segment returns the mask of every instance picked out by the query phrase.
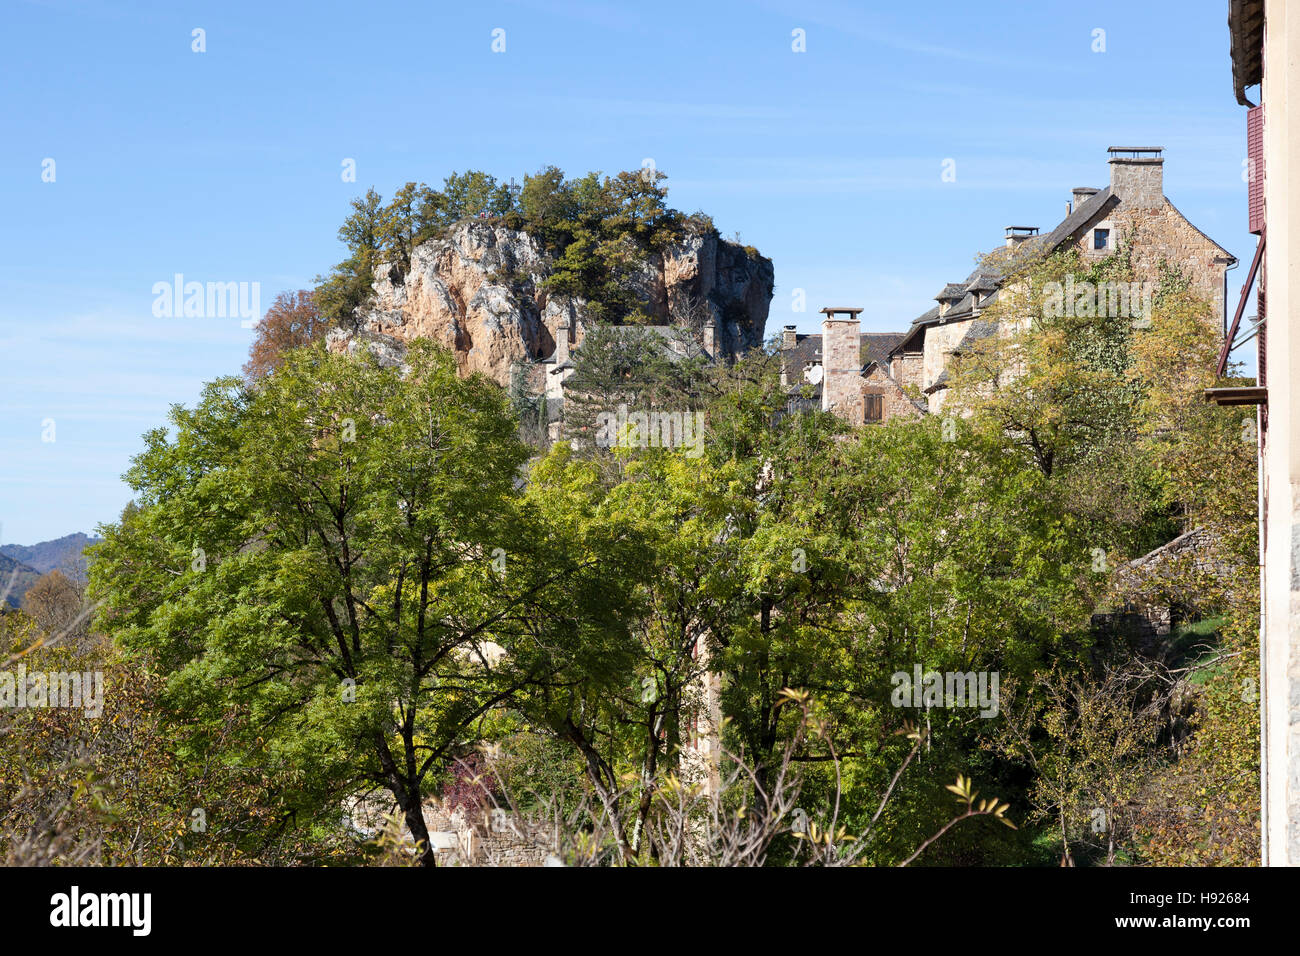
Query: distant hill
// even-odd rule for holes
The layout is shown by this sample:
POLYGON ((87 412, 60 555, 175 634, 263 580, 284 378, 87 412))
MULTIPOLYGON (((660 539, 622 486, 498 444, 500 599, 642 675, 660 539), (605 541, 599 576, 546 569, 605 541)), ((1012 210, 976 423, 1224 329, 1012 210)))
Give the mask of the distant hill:
POLYGON ((31 567, 0 552, 0 594, 3 598, 3 603, 11 607, 18 607, 25 592, 40 577, 40 573, 31 567))
POLYGON ((103 540, 80 532, 32 545, 0 544, 0 594, 4 591, 16 565, 18 573, 5 600, 12 606, 18 606, 24 593, 40 575, 56 569, 81 584, 86 580, 87 560, 83 553, 87 546, 103 540))

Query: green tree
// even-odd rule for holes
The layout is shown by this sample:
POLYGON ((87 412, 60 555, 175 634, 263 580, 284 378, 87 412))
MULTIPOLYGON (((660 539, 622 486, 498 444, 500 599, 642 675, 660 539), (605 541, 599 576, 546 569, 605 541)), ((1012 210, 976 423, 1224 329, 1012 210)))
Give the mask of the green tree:
POLYGON ((632 411, 668 410, 688 415, 701 410, 708 399, 709 381, 708 365, 698 344, 684 331, 668 340, 644 328, 597 325, 589 327, 574 358, 575 371, 566 381, 564 427, 567 436, 577 441, 581 455, 603 457, 611 470, 617 470, 620 459, 608 457, 610 446, 599 446, 598 415, 616 415, 621 405, 632 411))
POLYGON ((547 166, 534 175, 524 175, 518 203, 525 230, 540 237, 551 248, 563 248, 568 242, 578 214, 577 203, 573 194, 573 187, 566 181, 563 171, 554 166, 547 166))
POLYGON ((555 538, 521 504, 514 484, 526 456, 499 389, 480 377, 461 379, 449 354, 427 343, 414 344, 404 374, 373 361, 302 349, 253 394, 226 378, 207 387, 196 409, 173 408, 174 437, 155 429, 128 475, 141 507, 129 521, 107 529, 92 570, 93 587, 107 605, 103 623, 126 648, 149 656, 167 676, 170 703, 206 728, 214 727, 231 705, 248 709, 249 724, 226 745, 321 807, 377 787, 391 792, 427 865, 434 861, 420 807, 431 783, 474 735, 474 726, 538 673, 531 670, 533 644, 546 644, 585 604, 569 592, 600 594, 555 538))
POLYGON ((658 184, 668 176, 659 170, 642 169, 621 172, 611 179, 606 180, 605 189, 613 201, 615 211, 604 219, 604 227, 608 233, 622 237, 630 237, 643 249, 660 252, 680 238, 682 231, 682 215, 666 205, 667 188, 658 184))
POLYGON ((384 240, 385 214, 381 196, 372 187, 364 196, 352 201, 352 212, 339 229, 338 236, 348 249, 347 257, 334 268, 327 278, 317 277, 316 304, 330 325, 336 325, 351 322, 357 309, 365 303, 371 294, 375 269, 380 258, 384 240))
POLYGON ((453 173, 447 177, 441 191, 445 198, 442 217, 444 223, 449 224, 468 218, 475 218, 483 214, 491 216, 501 216, 517 208, 518 187, 513 183, 499 183, 492 175, 476 170, 470 170, 463 174, 453 173))
POLYGON ((383 255, 387 263, 397 268, 403 276, 410 269, 412 252, 419 245, 436 235, 444 198, 424 184, 407 183, 399 189, 381 215, 377 235, 383 255))

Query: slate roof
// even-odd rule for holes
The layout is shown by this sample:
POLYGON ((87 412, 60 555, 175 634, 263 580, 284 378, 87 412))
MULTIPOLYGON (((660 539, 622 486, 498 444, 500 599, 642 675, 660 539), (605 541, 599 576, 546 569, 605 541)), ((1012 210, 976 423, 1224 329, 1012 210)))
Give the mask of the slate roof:
POLYGON ((1045 236, 1039 237, 1038 241, 1030 240, 1022 245, 1034 245, 1034 253, 1051 252, 1063 243, 1083 232, 1093 221, 1103 218, 1119 201, 1109 186, 1076 205, 1071 213, 1053 230, 1045 236))
POLYGON ((998 328, 996 323, 977 319, 968 328, 956 347, 956 351, 961 351, 979 341, 990 337, 996 334, 998 328))
POLYGON ((940 311, 939 306, 936 305, 912 321, 912 327, 931 323, 939 318, 940 311))
POLYGON ((860 333, 861 351, 864 366, 873 362, 887 364, 891 353, 904 337, 904 333, 860 333))
POLYGON ((797 334, 795 347, 782 352, 787 371, 799 374, 807 363, 820 363, 822 356, 821 350, 822 340, 821 334, 797 334))
POLYGON ((1076 205, 1069 215, 1049 233, 1022 240, 1011 257, 1000 264, 980 263, 962 283, 946 283, 936 299, 952 302, 941 316, 939 306, 931 308, 913 320, 911 327, 894 348, 894 352, 918 347, 925 327, 974 318, 976 303, 974 293, 982 293, 978 304, 981 309, 997 301, 1001 284, 1006 274, 1033 257, 1050 253, 1068 241, 1075 240, 1094 223, 1104 218, 1119 201, 1108 187, 1097 191, 1076 205))
MULTIPOLYGON (((797 334, 795 346, 781 351, 782 360, 789 380, 793 381, 797 378, 801 381, 804 367, 809 364, 820 364, 822 360, 822 335, 818 333, 808 334, 797 334)), ((889 333, 868 332, 859 334, 863 367, 873 362, 887 364, 890 356, 904 337, 904 333, 889 333)))

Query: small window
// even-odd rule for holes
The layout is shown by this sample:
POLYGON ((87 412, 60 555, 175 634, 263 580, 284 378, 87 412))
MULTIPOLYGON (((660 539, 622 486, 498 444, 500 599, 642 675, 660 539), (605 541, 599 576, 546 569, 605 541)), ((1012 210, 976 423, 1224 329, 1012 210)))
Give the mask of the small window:
POLYGON ((869 393, 864 395, 864 418, 867 423, 878 423, 883 420, 882 395, 869 393))
POLYGON ((1109 229, 1103 229, 1099 228, 1094 230, 1094 241, 1093 246, 1094 250, 1103 250, 1108 249, 1109 229))

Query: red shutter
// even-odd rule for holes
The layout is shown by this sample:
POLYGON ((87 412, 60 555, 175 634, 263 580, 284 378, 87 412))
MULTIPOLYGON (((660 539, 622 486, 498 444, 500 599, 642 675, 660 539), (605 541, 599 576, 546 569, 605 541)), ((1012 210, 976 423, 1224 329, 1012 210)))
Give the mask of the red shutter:
POLYGON ((1257 341, 1257 385, 1262 386, 1267 386, 1267 340, 1266 287, 1266 266, 1267 258, 1261 264, 1257 287, 1258 334, 1257 341))
POLYGON ((1264 189, 1265 175, 1263 137, 1264 117, 1264 107, 1262 103, 1247 112, 1248 182, 1248 209, 1249 231, 1257 235, 1263 232, 1265 219, 1264 200, 1264 189))

